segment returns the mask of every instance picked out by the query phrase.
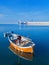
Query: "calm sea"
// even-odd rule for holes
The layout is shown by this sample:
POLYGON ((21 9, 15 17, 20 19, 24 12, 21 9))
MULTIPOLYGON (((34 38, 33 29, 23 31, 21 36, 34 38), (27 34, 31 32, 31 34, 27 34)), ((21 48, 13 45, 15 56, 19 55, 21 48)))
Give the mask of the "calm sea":
POLYGON ((19 25, 13 24, 0 24, 0 65, 17 65, 18 60, 18 56, 12 53, 8 48, 10 44, 7 38, 4 38, 4 37, 3 33, 8 32, 14 31, 14 33, 25 36, 31 38, 34 43, 35 43, 34 52, 34 56, 32 60, 33 61, 26 60, 22 58, 20 58, 21 62, 21 65, 49 65, 49 27, 42 27, 38 26, 40 27, 32 26, 21 25, 21 28, 19 25))

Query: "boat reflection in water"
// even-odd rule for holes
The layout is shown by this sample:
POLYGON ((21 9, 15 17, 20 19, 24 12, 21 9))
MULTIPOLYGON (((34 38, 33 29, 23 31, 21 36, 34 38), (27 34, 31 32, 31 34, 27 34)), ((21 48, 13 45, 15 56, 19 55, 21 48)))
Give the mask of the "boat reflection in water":
POLYGON ((34 53, 28 53, 16 50, 13 48, 9 46, 9 49, 15 54, 24 59, 28 60, 32 60, 34 55, 34 53))

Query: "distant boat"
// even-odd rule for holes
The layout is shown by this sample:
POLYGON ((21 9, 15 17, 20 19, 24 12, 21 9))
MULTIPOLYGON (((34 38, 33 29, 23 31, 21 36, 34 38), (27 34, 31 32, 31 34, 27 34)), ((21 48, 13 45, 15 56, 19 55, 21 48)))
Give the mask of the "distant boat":
POLYGON ((18 24, 27 24, 27 22, 23 22, 19 21, 18 24))
POLYGON ((34 51, 34 46, 35 46, 34 42, 31 41, 31 39, 27 38, 26 37, 15 34, 11 33, 6 33, 5 32, 4 37, 7 36, 8 36, 8 39, 10 43, 10 46, 9 47, 13 50, 17 50, 21 52, 28 53, 33 53, 34 51))

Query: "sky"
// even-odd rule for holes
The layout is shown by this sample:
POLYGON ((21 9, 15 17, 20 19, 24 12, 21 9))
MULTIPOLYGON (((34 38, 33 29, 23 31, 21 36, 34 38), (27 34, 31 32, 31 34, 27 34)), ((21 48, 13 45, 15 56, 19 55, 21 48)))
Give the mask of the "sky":
POLYGON ((49 20, 49 0, 0 0, 0 24, 15 24, 19 21, 21 20, 21 21, 25 22, 29 21, 33 21, 37 22, 37 21, 41 22, 45 21, 48 22, 49 20))

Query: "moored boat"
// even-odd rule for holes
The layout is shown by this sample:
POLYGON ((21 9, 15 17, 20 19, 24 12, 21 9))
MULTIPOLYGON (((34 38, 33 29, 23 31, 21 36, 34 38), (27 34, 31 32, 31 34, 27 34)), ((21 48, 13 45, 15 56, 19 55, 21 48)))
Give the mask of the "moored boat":
POLYGON ((10 43, 10 46, 9 47, 13 50, 17 50, 23 52, 29 53, 33 53, 34 51, 34 46, 35 46, 34 42, 30 41, 32 40, 23 36, 21 36, 16 34, 10 33, 6 34, 8 33, 4 34, 5 37, 5 35, 8 36, 8 39, 10 43))

